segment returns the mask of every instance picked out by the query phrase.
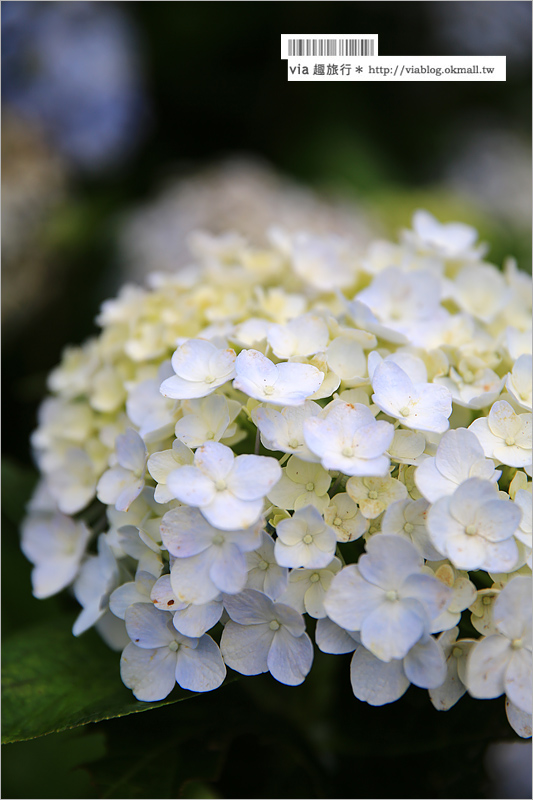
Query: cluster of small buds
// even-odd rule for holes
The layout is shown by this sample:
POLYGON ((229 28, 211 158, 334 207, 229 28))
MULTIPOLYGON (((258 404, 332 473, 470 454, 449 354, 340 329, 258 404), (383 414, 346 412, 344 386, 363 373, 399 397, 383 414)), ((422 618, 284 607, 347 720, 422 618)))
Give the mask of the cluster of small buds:
POLYGON ((100 311, 101 336, 67 352, 48 380, 52 396, 43 403, 32 442, 41 477, 22 529, 22 549, 33 565, 33 593, 42 599, 70 586, 82 609, 72 631, 76 637, 93 625, 112 648, 122 651, 120 676, 141 702, 164 699, 176 685, 197 692, 215 689, 224 681, 227 666, 247 676, 267 672, 283 684, 300 685, 312 667, 314 648, 305 623, 322 652, 353 653, 350 675, 354 696, 375 706, 401 698, 411 683, 428 691, 435 709, 449 710, 467 690, 475 699, 505 696, 509 723, 521 737, 531 736, 531 369, 531 280, 509 260, 501 271, 486 261, 475 230, 463 224, 442 224, 420 210, 398 244, 376 241, 360 259, 339 239, 272 232, 270 248, 256 249, 230 237, 203 238, 196 265, 171 276, 152 274, 148 290, 129 285, 100 311))

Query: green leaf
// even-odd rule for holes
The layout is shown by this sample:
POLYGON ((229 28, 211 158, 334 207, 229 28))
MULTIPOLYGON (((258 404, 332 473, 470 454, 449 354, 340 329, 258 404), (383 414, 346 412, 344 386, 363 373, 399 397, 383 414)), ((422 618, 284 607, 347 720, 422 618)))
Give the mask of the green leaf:
POLYGON ((178 709, 161 709, 143 717, 142 721, 119 719, 104 723, 108 744, 106 756, 88 765, 97 796, 103 798, 171 798, 184 797, 217 797, 209 783, 218 778, 224 761, 226 749, 225 736, 219 735, 221 716, 209 712, 225 706, 221 699, 212 695, 190 706, 182 706, 178 709), (208 793, 194 794, 199 785, 208 793))
POLYGON ((174 703, 196 695, 176 687, 168 698, 160 702, 148 703, 137 701, 121 681, 119 673, 119 654, 110 650, 92 630, 77 639, 71 633, 73 619, 72 615, 62 615, 33 627, 28 627, 6 639, 3 646, 2 691, 3 715, 2 743, 25 740, 86 724, 143 711, 174 703))
POLYGON ((37 476, 35 471, 22 466, 7 458, 2 460, 1 470, 2 490, 2 512, 12 524, 18 525, 24 514, 25 506, 29 499, 36 482, 37 476))
POLYGON ((4 797, 15 798, 52 798, 56 800, 63 798, 95 798, 94 788, 86 765, 105 756, 106 748, 106 740, 105 733, 95 726, 88 726, 23 742, 12 743, 4 746, 2 765, 2 793, 4 797))

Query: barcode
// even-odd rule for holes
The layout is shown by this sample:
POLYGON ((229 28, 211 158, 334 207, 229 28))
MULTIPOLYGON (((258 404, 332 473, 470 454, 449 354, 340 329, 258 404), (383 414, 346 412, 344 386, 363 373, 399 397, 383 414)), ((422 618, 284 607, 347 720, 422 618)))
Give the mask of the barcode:
POLYGON ((347 56, 374 56, 374 39, 288 39, 288 56, 338 56, 342 57, 347 56))

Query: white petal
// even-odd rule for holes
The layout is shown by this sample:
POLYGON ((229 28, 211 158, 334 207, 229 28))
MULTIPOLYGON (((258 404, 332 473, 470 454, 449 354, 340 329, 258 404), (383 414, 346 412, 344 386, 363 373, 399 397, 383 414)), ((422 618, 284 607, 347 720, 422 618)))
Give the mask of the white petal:
POLYGON ((398 589, 406 578, 413 573, 419 572, 423 562, 421 555, 415 546, 408 540, 401 536, 390 534, 381 534, 377 536, 371 537, 366 546, 366 554, 359 559, 358 565, 360 572, 364 579, 373 584, 387 590, 392 589, 398 589))
POLYGON ((386 661, 403 658, 414 644, 420 639, 424 632, 424 622, 423 611, 417 601, 406 599, 394 602, 385 602, 365 618, 361 627, 361 640, 363 645, 381 660, 386 661))
POLYGON ((219 595, 219 591, 209 577, 212 561, 209 555, 209 550, 197 555, 186 558, 176 559, 172 565, 171 574, 171 584, 175 595, 182 602, 200 605, 212 601, 219 595))
POLYGON ((449 605, 452 600, 452 590, 435 577, 425 574, 411 574, 406 579, 401 586, 400 597, 410 597, 416 599, 424 608, 430 620, 434 618, 449 605))
POLYGON ((197 647, 192 649, 183 645, 178 648, 175 672, 176 681, 184 689, 197 692, 211 691, 219 687, 226 677, 226 669, 219 648, 210 636, 204 635, 199 639, 197 647))
POLYGON ((146 447, 141 437, 132 428, 128 428, 125 433, 117 437, 115 446, 118 463, 124 468, 138 474, 144 470, 147 453, 146 447))
POLYGON ((515 532, 519 525, 521 518, 521 511, 518 506, 505 500, 494 499, 487 502, 477 510, 477 523, 479 527, 479 532, 483 537, 491 542, 499 542, 510 537, 515 532))
POLYGON ((214 553, 214 559, 209 574, 210 578, 220 591, 230 594, 236 594, 244 589, 246 582, 247 570, 244 556, 235 544, 230 543, 226 543, 222 547, 213 547, 214 553))
POLYGON ((224 596, 224 605, 229 615, 233 621, 245 626, 267 623, 275 619, 275 608, 273 602, 264 593, 254 590, 247 589, 236 596, 224 596))
POLYGON ((128 582, 114 590, 110 597, 109 603, 110 609, 114 615, 124 620, 126 610, 135 603, 151 603, 149 595, 143 594, 139 591, 135 582, 128 582))
POLYGON ((325 598, 324 604, 328 616, 341 627, 347 630, 360 630, 364 619, 382 604, 384 596, 384 591, 364 580, 358 569, 355 565, 349 565, 341 570, 334 578, 325 598))
POLYGON ((257 500, 264 497, 280 479, 282 474, 278 461, 274 458, 254 455, 239 455, 235 460, 232 471, 228 477, 228 487, 235 496, 242 500, 257 500))
POLYGON ((176 629, 185 636, 197 638, 202 636, 209 630, 219 621, 223 611, 223 603, 215 600, 202 605, 189 605, 182 610, 176 611, 173 616, 173 624, 176 629))
POLYGON ((171 582, 171 578, 169 574, 165 574, 159 578, 154 584, 150 593, 150 598, 155 607, 163 611, 172 611, 186 608, 188 605, 178 600, 172 589, 171 582))
POLYGON ((483 450, 473 432, 463 428, 446 432, 440 441, 435 458, 435 462, 439 471, 444 477, 458 485, 470 477, 470 468, 473 464, 484 456, 483 450))
POLYGON ((282 683, 289 685, 298 685, 303 682, 311 667, 314 653, 312 643, 306 633, 296 638, 283 626, 275 632, 271 646, 268 653, 267 662, 268 667, 273 677, 282 683))
POLYGON ((376 369, 373 376, 372 383, 374 390, 372 397, 373 402, 375 403, 387 413, 391 413, 396 416, 400 408, 409 406, 414 393, 414 388, 412 382, 404 371, 397 365, 392 362, 383 361, 376 369))
POLYGON ((466 692, 466 687, 459 678, 457 668, 458 659, 453 656, 448 657, 447 668, 447 675, 442 684, 439 686, 429 690, 429 694, 432 704, 437 710, 446 711, 453 707, 466 692))
POLYGON ((213 482, 226 479, 234 466, 234 456, 233 451, 229 447, 217 442, 207 442, 196 450, 194 461, 194 465, 210 478, 213 482))
POLYGON ((277 365, 278 377, 275 386, 275 395, 269 400, 268 396, 263 398, 268 402, 273 402, 284 405, 300 405, 320 388, 324 380, 324 373, 313 366, 296 362, 283 362, 277 365))
POLYGON ((208 384, 203 381, 193 381, 184 379, 175 375, 162 382, 160 389, 161 394, 165 397, 176 399, 194 399, 201 398, 206 396, 216 389, 218 384, 213 383, 208 384))
POLYGON ((530 634, 532 616, 531 601, 532 591, 531 578, 527 576, 516 576, 507 584, 497 597, 493 607, 493 619, 498 631, 511 640, 518 639, 530 634))
POLYGON ((387 663, 378 659, 362 646, 359 646, 352 657, 350 670, 352 687, 355 697, 374 706, 379 706, 396 701, 403 695, 409 686, 409 680, 405 677, 402 660, 394 660, 387 663))
POLYGON ((315 640, 317 645, 322 652, 335 654, 339 654, 351 652, 357 647, 358 640, 352 636, 345 630, 339 626, 326 616, 317 620, 315 635, 315 640))
POLYGON ((507 699, 506 700, 506 712, 509 723, 518 736, 525 738, 531 738, 532 734, 532 715, 522 711, 507 699))
MULTIPOLYGON (((263 391, 265 386, 274 385, 277 379, 278 375, 276 367, 271 360, 258 351, 253 349, 242 350, 235 361, 236 377, 233 384, 235 388, 240 389, 249 395, 250 389, 254 392, 261 391, 261 397, 257 399, 262 399, 264 395, 263 391)), ((252 394, 249 396, 256 396, 252 394)))
POLYGON ((422 638, 418 643, 413 646, 404 659, 403 665, 406 676, 414 685, 427 689, 434 689, 442 685, 446 677, 446 663, 443 651, 438 641, 428 635, 422 638))
MULTIPOLYGON (((442 497, 453 494, 457 487, 457 483, 443 476, 437 467, 435 458, 428 458, 417 467, 414 475, 415 483, 420 492, 429 502, 433 503, 442 497)), ((449 433, 455 432, 451 430, 449 433)))
POLYGON ((133 644, 129 644, 123 652, 120 664, 121 677, 124 684, 131 689, 138 700, 148 702, 161 700, 168 696, 174 687, 175 683, 175 676, 176 654, 165 647, 151 650, 138 648, 133 644))
POLYGON ((254 675, 268 671, 267 657, 274 634, 267 623, 248 625, 241 625, 231 621, 226 624, 222 634, 220 646, 221 652, 225 662, 228 666, 244 675, 254 675))
POLYGON ((472 649, 468 657, 466 676, 467 688, 472 696, 480 699, 497 697, 505 692, 504 676, 512 654, 510 643, 504 636, 496 634, 479 641, 472 649))
POLYGON ((182 502, 196 507, 206 505, 212 501, 216 493, 216 489, 212 480, 195 466, 185 465, 176 469, 167 476, 167 487, 174 497, 182 502))
POLYGON ((228 490, 215 493, 212 501, 201 508, 201 512, 211 525, 224 531, 248 528, 258 521, 263 508, 263 500, 246 501, 238 499, 228 490))
POLYGON ((138 603, 128 608, 125 613, 125 620, 128 633, 134 644, 141 648, 148 649, 163 647, 167 646, 175 637, 173 631, 171 619, 167 613, 160 611, 152 606, 145 603, 138 603))
POLYGON ((163 544, 173 556, 180 558, 192 556, 202 552, 212 545, 214 537, 217 533, 196 508, 183 506, 171 510, 164 515, 160 524, 160 528, 163 544))
POLYGON ((513 653, 509 662, 504 678, 505 691, 510 700, 521 710, 530 714, 532 713, 532 687, 531 683, 532 667, 532 651, 522 648, 513 653))

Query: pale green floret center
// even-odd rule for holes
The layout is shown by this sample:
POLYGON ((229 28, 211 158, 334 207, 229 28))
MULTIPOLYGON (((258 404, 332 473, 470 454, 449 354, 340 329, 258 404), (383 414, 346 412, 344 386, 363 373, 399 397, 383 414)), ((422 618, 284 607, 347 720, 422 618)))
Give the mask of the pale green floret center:
POLYGON ((303 538, 303 542, 308 545, 312 543, 313 541, 313 537, 312 535, 308 533, 303 538))
POLYGON ((414 526, 412 523, 408 522, 406 522, 404 526, 404 531, 409 534, 413 532, 414 528, 414 526))
POLYGON ((342 455, 347 458, 349 458, 353 457, 354 453, 354 451, 352 447, 344 447, 342 451, 342 455))
POLYGON ((409 407, 405 406, 401 408, 399 412, 403 417, 405 417, 409 416, 410 412, 410 411, 409 407))
POLYGON ((505 444, 508 446, 514 446, 515 444, 515 439, 512 437, 507 437, 505 440, 505 444))
POLYGON ((377 491, 373 490, 371 491, 369 491, 368 495, 369 499, 374 500, 378 498, 378 494, 377 491))
POLYGON ((215 381, 215 377, 214 377, 210 375, 205 377, 204 382, 207 384, 211 384, 215 381))
POLYGON ((459 658, 462 654, 462 648, 458 647, 454 647, 452 651, 452 655, 456 658, 459 658))
POLYGON ((168 646, 171 651, 175 652, 177 651, 179 647, 179 643, 176 641, 174 640, 170 642, 168 646))
POLYGON ((394 602, 398 600, 399 598, 398 592, 395 590, 390 590, 386 592, 385 597, 387 601, 394 602))
POLYGON ((305 487, 307 492, 312 492, 314 489, 314 483, 312 482, 308 482, 305 487))
POLYGON ((217 491, 222 491, 226 489, 227 485, 225 481, 221 479, 220 479, 215 482, 215 487, 217 491))
POLYGON ((264 387, 264 394, 268 395, 272 395, 274 392, 274 386, 270 385, 268 385, 264 387))
POLYGON ((215 435, 213 431, 208 431, 206 435, 206 440, 213 440, 215 435))
POLYGON ((465 533, 470 536, 471 535, 476 535, 477 533, 477 526, 473 524, 469 524, 465 529, 465 533))
POLYGON ((270 630, 275 631, 279 630, 280 626, 280 623, 276 620, 272 620, 269 624, 269 626, 270 630))
POLYGON ((269 565, 268 562, 263 559, 258 563, 258 567, 259 569, 264 571, 267 570, 269 565))
POLYGON ((333 525, 336 526, 341 526, 342 522, 342 520, 340 517, 336 517, 333 522, 333 525))
POLYGON ((296 449, 299 445, 299 443, 297 439, 294 438, 289 440, 288 445, 291 449, 296 449))
POLYGON ((512 640, 511 645, 512 649, 515 650, 521 649, 523 646, 523 642, 521 638, 517 638, 517 639, 512 640))
POLYGON ((490 605, 492 601, 492 598, 487 596, 484 596, 482 600, 482 604, 486 605, 490 605))
POLYGON ((221 534, 217 534, 213 539, 213 544, 218 545, 222 545, 224 542, 224 538, 221 534))
POLYGON ((310 577, 310 582, 315 583, 319 581, 320 577, 318 573, 313 573, 310 577))

